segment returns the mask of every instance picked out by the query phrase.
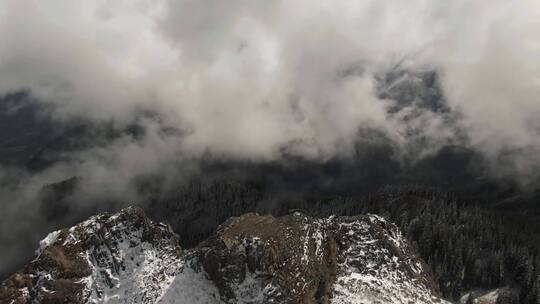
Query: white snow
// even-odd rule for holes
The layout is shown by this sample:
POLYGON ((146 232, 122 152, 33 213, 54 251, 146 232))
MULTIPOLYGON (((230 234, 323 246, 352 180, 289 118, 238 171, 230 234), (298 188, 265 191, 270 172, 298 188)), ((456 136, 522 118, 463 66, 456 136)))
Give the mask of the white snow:
MULTIPOLYGON (((401 264, 411 264, 411 261, 405 260, 390 253, 385 247, 380 245, 381 239, 370 231, 371 225, 362 221, 357 221, 341 225, 352 243, 345 253, 345 260, 339 265, 340 273, 334 286, 334 292, 331 304, 366 304, 377 303, 381 304, 436 303, 447 303, 433 297, 431 292, 427 287, 413 279, 399 268, 401 264)), ((405 246, 403 238, 397 229, 391 228, 389 234, 385 235, 399 250, 404 250, 405 246)), ((370 216, 369 221, 374 224, 383 222, 388 225, 383 218, 376 216, 370 216)), ((414 263, 414 271, 418 273, 423 272, 422 265, 414 263)))
POLYGON ((165 289, 163 294, 156 303, 163 304, 221 304, 219 293, 217 289, 212 282, 206 279, 204 272, 195 272, 191 267, 185 266, 181 272, 177 274, 171 284, 165 289))
POLYGON ((114 228, 121 230, 120 235, 116 236, 117 246, 114 250, 106 247, 93 248, 93 256, 89 256, 93 271, 87 287, 90 294, 89 303, 143 303, 153 303, 161 296, 173 281, 182 266, 182 261, 172 253, 164 248, 157 248, 146 242, 139 242, 142 238, 142 231, 129 229, 119 226, 114 228))
POLYGON ((35 252, 36 256, 39 256, 43 250, 52 244, 56 241, 58 237, 61 232, 61 230, 57 230, 50 233, 42 240, 39 243, 39 247, 35 252))

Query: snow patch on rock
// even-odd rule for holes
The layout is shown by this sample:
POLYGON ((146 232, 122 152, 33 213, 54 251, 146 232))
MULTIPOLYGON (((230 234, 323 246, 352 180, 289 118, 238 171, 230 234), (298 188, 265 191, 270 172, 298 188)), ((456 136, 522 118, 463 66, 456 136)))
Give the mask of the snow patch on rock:
POLYGON ((39 243, 39 247, 35 252, 36 256, 39 256, 44 249, 54 243, 57 239, 61 231, 62 230, 58 230, 50 233, 42 240, 39 243))
POLYGON ((381 303, 396 304, 419 303, 448 303, 433 296, 432 291, 421 281, 413 277, 406 271, 407 267, 418 274, 425 271, 420 263, 410 261, 410 255, 406 251, 408 247, 403 237, 397 228, 380 217, 376 216, 369 216, 369 223, 362 221, 356 221, 339 224, 339 229, 349 245, 343 253, 343 258, 339 266, 339 274, 335 284, 331 303, 338 304, 356 304, 381 303), (373 231, 373 226, 389 227, 382 236, 373 231), (394 247, 389 247, 385 242, 390 242, 394 247))

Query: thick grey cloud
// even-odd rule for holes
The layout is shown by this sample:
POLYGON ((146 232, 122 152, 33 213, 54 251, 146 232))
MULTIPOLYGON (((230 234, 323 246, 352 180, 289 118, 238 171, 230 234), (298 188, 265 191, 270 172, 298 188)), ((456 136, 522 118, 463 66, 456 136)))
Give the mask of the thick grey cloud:
POLYGON ((312 158, 324 158, 350 153, 353 141, 360 127, 380 128, 399 140, 401 125, 387 118, 386 107, 392 102, 378 99, 375 93, 373 75, 420 46, 407 38, 394 41, 399 27, 387 25, 378 30, 376 24, 388 23, 386 8, 369 3, 347 7, 328 3, 242 2, 229 3, 185 2, 104 2, 74 6, 68 1, 55 1, 47 5, 25 1, 4 1, 3 50, 5 57, 0 67, 3 92, 27 87, 41 100, 55 104, 59 119, 78 115, 98 119, 127 119, 136 107, 143 105, 164 114, 181 128, 191 130, 192 135, 185 139, 183 149, 196 155, 206 151, 243 158, 268 159, 276 158, 284 146, 289 147, 289 152, 312 158), (360 64, 363 73, 341 78, 340 71, 360 64), (373 13, 381 10, 381 20, 375 20, 373 13))
MULTIPOLYGON (((112 122, 120 128, 133 121, 141 109, 150 110, 160 116, 161 124, 180 131, 181 136, 160 132, 152 119, 141 121, 148 130, 145 140, 119 139, 104 147, 88 149, 73 156, 74 161, 59 164, 42 174, 59 179, 83 172, 98 181, 109 175, 116 181, 126 181, 143 171, 159 170, 169 162, 210 153, 235 159, 278 160, 284 153, 319 161, 353 155, 361 129, 377 129, 393 141, 404 159, 417 159, 435 152, 443 145, 458 143, 482 152, 494 165, 494 173, 504 176, 519 176, 525 183, 535 179, 538 167, 540 95, 540 61, 536 60, 540 45, 537 34, 540 30, 540 6, 535 0, 512 3, 505 1, 382 1, 369 0, 353 2, 315 1, 104 1, 77 3, 67 0, 40 1, 22 0, 0 0, 0 95, 26 88, 38 100, 51 106, 54 120, 83 119, 96 122, 112 122), (381 93, 380 78, 396 69, 409 71, 384 89, 399 92, 401 84, 422 90, 422 73, 436 71, 447 111, 437 111, 421 106, 425 94, 417 95, 394 112, 399 99, 381 93)), ((125 188, 114 182, 106 184, 125 188)))
MULTIPOLYGON (((276 158, 283 147, 294 153, 311 158, 326 158, 349 152, 359 127, 380 128, 398 142, 406 141, 403 121, 386 114, 392 101, 380 99, 375 92, 374 75, 385 72, 399 62, 409 70, 437 69, 443 76, 442 83, 449 106, 463 114, 463 124, 470 134, 471 144, 495 156, 505 149, 523 149, 538 146, 538 100, 540 65, 535 58, 538 53, 539 5, 534 1, 511 3, 504 1, 455 1, 450 3, 434 1, 367 1, 337 3, 326 1, 97 1, 77 5, 65 0, 47 2, 2 0, 1 4, 0 47, 0 92, 26 88, 43 101, 56 104, 58 118, 81 116, 97 119, 129 120, 136 108, 142 106, 160 112, 180 128, 190 130, 192 134, 185 139, 183 150, 196 155, 208 150, 235 157, 262 159, 276 158), (341 72, 352 67, 362 72, 343 77, 341 72)), ((439 116, 427 112, 415 123, 421 123, 426 136, 445 143, 455 132, 442 125, 439 116)))

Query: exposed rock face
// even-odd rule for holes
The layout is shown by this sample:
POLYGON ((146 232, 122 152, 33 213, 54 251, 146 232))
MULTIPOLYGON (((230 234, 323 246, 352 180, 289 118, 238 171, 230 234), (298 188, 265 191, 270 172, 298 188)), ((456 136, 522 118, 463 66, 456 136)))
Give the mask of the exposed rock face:
POLYGON ((3 283, 0 289, 0 300, 10 304, 10 298, 15 303, 79 303, 98 302, 121 298, 128 294, 140 303, 151 303, 164 292, 156 288, 160 286, 153 283, 157 281, 164 283, 173 280, 181 254, 176 237, 166 225, 152 222, 146 217, 141 209, 129 208, 113 216, 103 215, 93 217, 71 228, 53 232, 40 243, 36 259, 3 283))
POLYGON ((377 216, 335 217, 316 219, 297 213, 278 218, 248 214, 230 220, 222 225, 215 234, 195 248, 181 251, 176 235, 166 225, 150 221, 139 208, 128 208, 115 215, 99 215, 71 228, 54 232, 42 241, 35 260, 1 284, 0 291, 0 303, 184 303, 188 304, 209 303, 411 303, 443 303, 427 267, 415 254, 394 225, 377 216))

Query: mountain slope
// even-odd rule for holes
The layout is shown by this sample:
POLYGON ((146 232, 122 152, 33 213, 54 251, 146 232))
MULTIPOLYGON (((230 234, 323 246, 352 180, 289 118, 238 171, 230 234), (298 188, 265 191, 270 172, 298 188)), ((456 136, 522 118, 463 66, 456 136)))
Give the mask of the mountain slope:
POLYGON ((169 303, 390 303, 442 303, 430 272, 407 243, 396 226, 376 216, 334 217, 317 219, 298 213, 277 217, 248 214, 231 219, 219 227, 215 233, 192 250, 183 250, 179 247, 177 237, 167 225, 150 221, 140 208, 127 208, 114 215, 105 214, 93 217, 71 228, 54 232, 41 242, 36 259, 1 284, 0 291, 0 303, 169 303))

